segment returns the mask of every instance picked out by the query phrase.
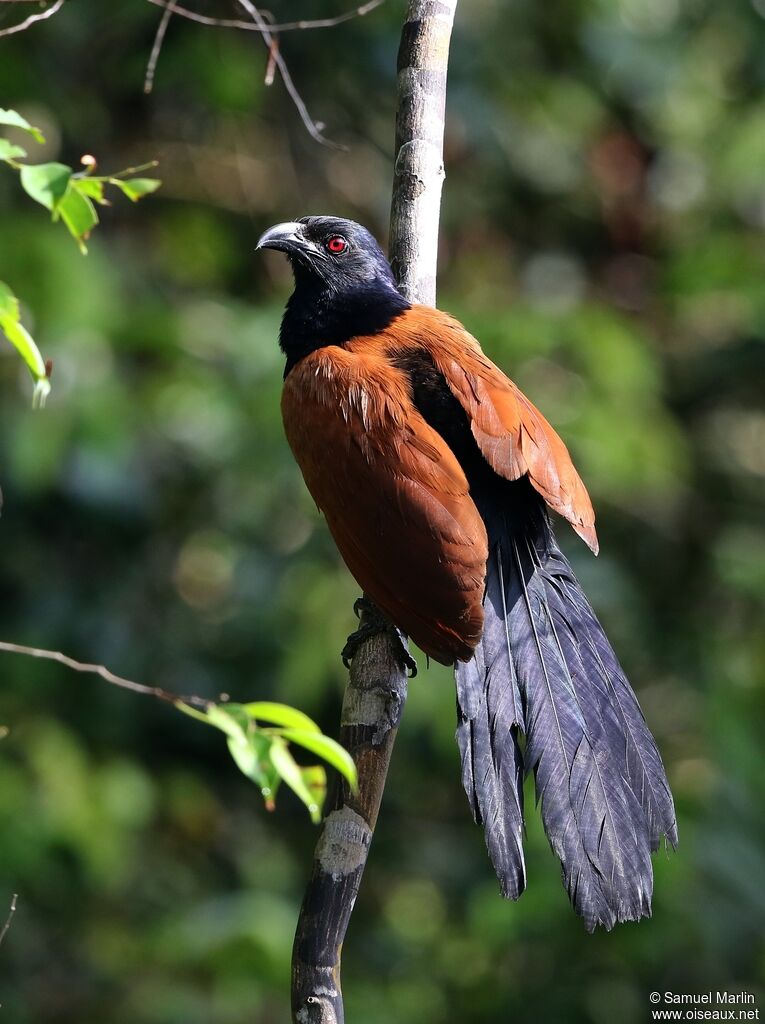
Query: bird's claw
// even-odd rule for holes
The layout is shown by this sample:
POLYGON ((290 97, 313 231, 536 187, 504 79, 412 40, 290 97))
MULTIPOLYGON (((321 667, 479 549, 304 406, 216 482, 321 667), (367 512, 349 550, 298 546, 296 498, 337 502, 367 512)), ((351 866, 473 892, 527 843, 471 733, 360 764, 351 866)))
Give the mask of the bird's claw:
POLYGON ((407 672, 410 679, 417 675, 417 665, 415 660, 411 655, 408 650, 405 634, 386 619, 382 615, 369 599, 361 597, 354 602, 353 611, 360 620, 366 614, 366 618, 354 632, 350 634, 341 653, 342 660, 345 667, 349 671, 353 659, 362 643, 372 636, 378 635, 383 632, 391 633, 396 639, 398 648, 397 655, 402 666, 407 672))
POLYGON ((391 628, 398 642, 399 647, 398 654, 402 664, 407 673, 408 678, 413 678, 418 674, 418 669, 416 661, 409 651, 407 641, 407 636, 398 627, 392 626, 391 628))
POLYGON ((346 670, 350 669, 352 661, 363 642, 369 638, 378 634, 385 629, 387 624, 367 621, 359 626, 355 631, 348 636, 346 643, 341 653, 341 657, 346 670))
POLYGON ((354 613, 359 620, 365 612, 370 615, 379 615, 375 607, 369 599, 363 596, 361 596, 355 600, 353 607, 354 613))

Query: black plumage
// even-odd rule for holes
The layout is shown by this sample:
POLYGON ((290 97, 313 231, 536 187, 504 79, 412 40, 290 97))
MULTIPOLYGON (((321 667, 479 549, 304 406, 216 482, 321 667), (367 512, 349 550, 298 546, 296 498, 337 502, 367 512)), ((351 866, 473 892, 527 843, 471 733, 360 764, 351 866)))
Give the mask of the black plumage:
POLYGON ((674 847, 677 835, 673 802, 660 757, 635 697, 611 647, 566 558, 558 548, 544 503, 525 478, 509 482, 497 476, 482 457, 465 412, 426 352, 398 356, 396 364, 409 375, 414 403, 427 422, 441 434, 461 463, 489 536, 484 632, 471 661, 457 663, 458 741, 461 753, 463 783, 476 821, 483 825, 489 853, 505 896, 516 899, 526 886, 523 846, 523 774, 533 770, 545 829, 552 848, 561 861, 564 883, 574 906, 589 930, 649 915, 653 883, 650 853, 658 848, 662 834, 674 847))

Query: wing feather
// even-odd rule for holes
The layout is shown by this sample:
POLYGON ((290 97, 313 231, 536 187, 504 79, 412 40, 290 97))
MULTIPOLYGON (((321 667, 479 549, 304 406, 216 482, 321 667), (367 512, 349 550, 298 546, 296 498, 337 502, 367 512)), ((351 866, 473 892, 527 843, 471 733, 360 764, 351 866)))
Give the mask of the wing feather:
POLYGON ((485 459, 499 476, 513 480, 525 475, 551 508, 569 521, 574 529, 596 553, 598 548, 593 507, 588 494, 563 441, 542 414, 501 370, 485 356, 478 343, 459 322, 443 312, 424 306, 414 306, 408 314, 395 322, 389 333, 394 348, 419 348, 427 351, 453 393, 468 414, 473 435, 485 459))
POLYGON ((486 528, 470 496, 464 472, 443 439, 429 427, 412 404, 406 378, 376 355, 328 346, 309 355, 292 370, 285 381, 282 404, 285 431, 308 488, 325 517, 343 559, 361 587, 389 617, 434 659, 446 663, 469 658, 483 628, 482 602, 487 554, 486 528))

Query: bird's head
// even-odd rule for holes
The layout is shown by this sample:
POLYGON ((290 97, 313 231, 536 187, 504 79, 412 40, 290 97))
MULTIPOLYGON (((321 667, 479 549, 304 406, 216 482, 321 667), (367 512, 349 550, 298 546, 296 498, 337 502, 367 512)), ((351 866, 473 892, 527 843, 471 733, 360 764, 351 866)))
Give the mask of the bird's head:
POLYGON ((268 229, 259 239, 257 249, 268 248, 284 252, 291 263, 295 280, 295 290, 288 303, 281 329, 280 342, 288 357, 288 368, 310 351, 326 345, 340 344, 360 334, 373 334, 383 329, 409 305, 398 289, 390 267, 376 240, 366 228, 350 220, 329 216, 308 216, 293 222, 280 223, 268 229))
POLYGON ((257 249, 270 248, 284 252, 290 260, 298 287, 304 284, 325 287, 340 293, 366 287, 377 282, 395 287, 395 282, 388 263, 376 240, 366 228, 350 220, 329 216, 308 216, 293 222, 280 223, 268 229, 259 239, 257 249))

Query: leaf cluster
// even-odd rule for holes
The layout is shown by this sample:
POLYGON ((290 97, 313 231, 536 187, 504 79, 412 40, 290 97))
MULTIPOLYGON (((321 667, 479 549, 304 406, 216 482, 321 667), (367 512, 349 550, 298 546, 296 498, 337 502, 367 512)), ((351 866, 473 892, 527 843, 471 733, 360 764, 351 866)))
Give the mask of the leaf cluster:
MULTIPOLYGON (((155 191, 162 184, 157 178, 131 176, 156 165, 151 163, 139 168, 130 168, 112 175, 95 175, 96 161, 91 155, 82 157, 83 170, 79 171, 59 162, 49 162, 37 164, 21 163, 28 155, 23 146, 0 134, 0 161, 18 172, 21 186, 28 196, 50 211, 52 220, 65 226, 83 254, 87 253, 86 241, 99 221, 96 206, 110 206, 107 190, 111 185, 133 202, 155 191)), ((34 406, 42 406, 50 391, 50 365, 44 361, 34 340, 21 321, 18 301, 9 287, 0 280, 0 331, 18 351, 32 375, 35 385, 33 400, 34 406)), ((0 108, 0 126, 23 132, 35 142, 41 145, 45 141, 40 129, 31 124, 15 110, 0 108)))
POLYGON ((225 733, 229 750, 239 769, 259 787, 267 809, 274 810, 277 789, 283 781, 306 806, 315 824, 320 822, 327 789, 326 771, 322 765, 301 766, 295 759, 289 748, 291 742, 316 755, 339 772, 354 790, 357 785, 357 770, 351 755, 336 741, 322 733, 319 727, 311 718, 295 708, 277 702, 254 702, 243 704, 212 704, 203 712, 180 701, 176 706, 185 713, 225 733))

